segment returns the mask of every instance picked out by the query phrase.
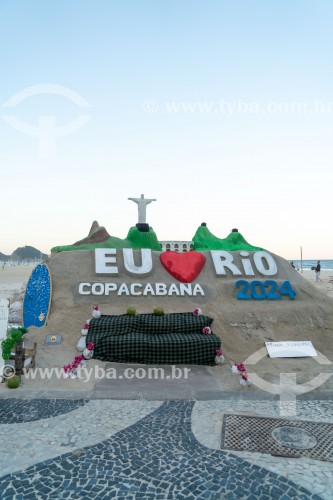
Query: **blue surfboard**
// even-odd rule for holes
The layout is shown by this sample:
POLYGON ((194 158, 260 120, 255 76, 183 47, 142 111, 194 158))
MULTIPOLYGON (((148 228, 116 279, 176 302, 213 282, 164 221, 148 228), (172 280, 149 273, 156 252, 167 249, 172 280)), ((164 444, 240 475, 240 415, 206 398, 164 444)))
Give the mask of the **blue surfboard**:
POLYGON ((45 264, 38 264, 33 270, 27 284, 23 305, 23 325, 26 329, 30 326, 43 327, 47 322, 51 301, 51 278, 48 266, 45 264))

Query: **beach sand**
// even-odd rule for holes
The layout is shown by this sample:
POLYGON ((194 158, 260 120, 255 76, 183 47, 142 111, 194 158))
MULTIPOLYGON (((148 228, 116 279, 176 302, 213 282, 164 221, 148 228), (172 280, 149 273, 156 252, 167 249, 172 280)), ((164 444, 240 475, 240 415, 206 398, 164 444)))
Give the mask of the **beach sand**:
POLYGON ((322 281, 316 282, 315 279, 315 272, 310 270, 308 272, 308 270, 301 273, 300 270, 301 276, 311 282, 313 286, 320 290, 326 294, 330 297, 333 298, 333 284, 329 282, 330 277, 333 277, 333 270, 327 270, 321 271, 320 276, 320 280, 322 281))
POLYGON ((14 294, 20 292, 22 288, 28 280, 33 269, 34 269, 35 265, 16 265, 6 264, 0 266, 0 299, 7 299, 11 298, 14 294))

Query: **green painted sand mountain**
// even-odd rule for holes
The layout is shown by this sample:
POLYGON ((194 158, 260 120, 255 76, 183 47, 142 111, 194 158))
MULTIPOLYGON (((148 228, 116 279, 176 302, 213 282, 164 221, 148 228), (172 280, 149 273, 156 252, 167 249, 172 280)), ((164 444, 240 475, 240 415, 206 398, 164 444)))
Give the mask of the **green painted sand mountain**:
POLYGON ((229 234, 226 238, 222 239, 218 238, 210 232, 207 226, 199 226, 193 238, 194 246, 194 250, 199 251, 215 250, 236 251, 242 250, 253 251, 264 250, 263 248, 257 247, 249 244, 241 234, 241 233, 234 231, 229 234))
POLYGON ((52 248, 51 252, 73 251, 80 250, 89 250, 97 248, 134 248, 132 249, 148 248, 157 251, 161 251, 161 247, 154 231, 150 227, 148 232, 141 232, 135 227, 131 227, 125 239, 118 238, 110 235, 103 226, 98 225, 97 221, 94 221, 87 237, 80 240, 71 245, 57 246, 52 248))

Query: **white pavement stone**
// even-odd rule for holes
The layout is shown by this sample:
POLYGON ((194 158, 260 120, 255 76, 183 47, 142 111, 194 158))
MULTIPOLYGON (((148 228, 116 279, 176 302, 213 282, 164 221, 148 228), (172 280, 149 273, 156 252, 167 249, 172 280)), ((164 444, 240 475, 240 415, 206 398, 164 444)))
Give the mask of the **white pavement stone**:
POLYGON ((71 412, 52 418, 24 423, 0 425, 1 441, 0 467, 1 476, 24 469, 32 465, 84 447, 93 445, 103 441, 136 422, 157 409, 163 403, 154 401, 133 400, 129 401, 105 400, 91 400, 85 405, 71 412), (15 452, 15 460, 12 459, 15 452))
MULTIPOLYGON (((192 431, 198 441, 206 447, 214 449, 220 449, 221 442, 222 420, 225 413, 231 413, 281 418, 278 401, 228 401, 220 400, 207 402, 203 401, 196 402, 192 416, 192 431)), ((253 452, 232 451, 227 450, 231 453, 247 460, 251 463, 267 469, 273 472, 284 476, 314 493, 320 494, 323 499, 328 500, 333 499, 333 463, 320 461, 307 458, 290 459, 279 457, 273 457, 268 454, 253 452)), ((306 420, 316 422, 322 422, 333 423, 333 407, 331 401, 302 401, 297 403, 297 414, 293 418, 297 420, 306 420)))

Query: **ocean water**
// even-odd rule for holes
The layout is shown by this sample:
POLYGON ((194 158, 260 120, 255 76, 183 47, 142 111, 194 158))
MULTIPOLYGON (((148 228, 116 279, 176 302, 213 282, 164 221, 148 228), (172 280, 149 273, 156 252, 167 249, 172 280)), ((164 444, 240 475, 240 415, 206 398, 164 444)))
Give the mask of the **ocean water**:
MULTIPOLYGON (((327 260, 320 260, 321 268, 321 270, 333 270, 333 260, 329 260, 325 259, 327 260)), ((302 262, 302 266, 303 270, 311 270, 311 266, 312 267, 316 266, 317 262, 317 260, 303 260, 302 262)), ((299 260, 293 260, 295 267, 300 269, 301 267, 301 261, 299 260)), ((288 261, 291 262, 291 260, 288 261)))
MULTIPOLYGON (((38 261, 34 262, 22 261, 8 261, 5 263, 2 261, 0 261, 0 268, 4 264, 8 266, 30 266, 34 267, 42 261, 38 261)), ((320 260, 322 270, 333 270, 333 259, 326 259, 324 260, 320 260)), ((316 266, 317 260, 303 260, 302 264, 303 270, 311 270, 311 267, 316 266)), ((292 261, 296 268, 301 269, 301 261, 298 259, 292 261)), ((292 260, 289 260, 290 263, 292 260)))

